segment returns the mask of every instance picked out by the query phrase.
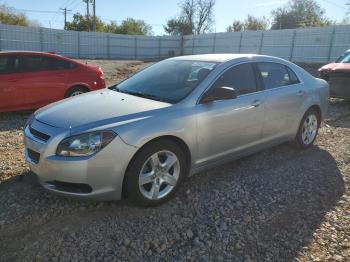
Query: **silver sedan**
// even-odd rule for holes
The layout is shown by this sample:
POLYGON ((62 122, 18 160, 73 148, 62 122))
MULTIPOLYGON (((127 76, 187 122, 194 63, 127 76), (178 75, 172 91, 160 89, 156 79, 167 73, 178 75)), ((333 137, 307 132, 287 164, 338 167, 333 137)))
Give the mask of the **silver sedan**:
POLYGON ((169 59, 152 65, 122 82, 106 89, 89 93, 52 104, 35 112, 24 128, 25 157, 31 169, 38 177, 40 182, 46 189, 60 194, 98 200, 119 200, 125 195, 139 205, 150 206, 157 205, 171 198, 187 176, 287 141, 294 141, 299 148, 309 148, 315 141, 320 124, 327 111, 329 94, 329 85, 324 81, 313 77, 296 65, 284 60, 269 56, 233 54, 186 56, 169 59))

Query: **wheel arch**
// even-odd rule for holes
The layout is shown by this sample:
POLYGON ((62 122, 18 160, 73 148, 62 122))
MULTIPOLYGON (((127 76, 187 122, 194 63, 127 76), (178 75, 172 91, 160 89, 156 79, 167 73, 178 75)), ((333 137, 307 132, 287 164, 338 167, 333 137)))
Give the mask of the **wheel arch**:
POLYGON ((305 111, 305 113, 308 112, 308 111, 313 109, 314 110, 318 113, 319 121, 321 122, 323 118, 322 111, 320 106, 316 104, 315 104, 311 106, 305 111))
POLYGON ((125 190, 127 179, 126 175, 130 166, 134 159, 140 151, 141 150, 146 146, 157 141, 162 140, 166 140, 171 141, 177 144, 181 149, 184 152, 186 160, 186 176, 188 176, 190 170, 192 158, 190 149, 189 148, 185 141, 177 136, 171 135, 164 135, 162 136, 156 137, 148 141, 141 146, 135 153, 130 160, 125 171, 122 187, 122 196, 125 197, 125 190))
POLYGON ((77 87, 86 89, 88 92, 92 91, 89 85, 82 83, 75 83, 77 84, 70 85, 67 89, 64 94, 65 99, 66 98, 68 94, 73 88, 77 88, 77 87))

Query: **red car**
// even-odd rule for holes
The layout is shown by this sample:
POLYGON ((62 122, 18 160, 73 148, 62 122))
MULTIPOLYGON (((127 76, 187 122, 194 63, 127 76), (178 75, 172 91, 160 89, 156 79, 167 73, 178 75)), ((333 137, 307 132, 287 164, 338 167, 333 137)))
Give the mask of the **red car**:
POLYGON ((50 53, 20 51, 20 52, 15 51, 13 52, 0 52, 0 112, 26 110, 39 108, 53 102, 69 97, 77 95, 94 90, 105 88, 105 84, 104 75, 101 68, 84 64, 74 60, 58 55, 50 53))
POLYGON ((329 82, 330 86, 330 90, 331 96, 350 99, 350 50, 348 50, 333 63, 328 64, 324 66, 319 69, 320 77, 329 82))

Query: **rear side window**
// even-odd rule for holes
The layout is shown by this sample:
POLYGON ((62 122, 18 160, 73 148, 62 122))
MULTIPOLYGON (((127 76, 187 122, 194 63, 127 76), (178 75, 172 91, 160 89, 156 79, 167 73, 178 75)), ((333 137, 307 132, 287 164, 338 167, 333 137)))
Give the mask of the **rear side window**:
POLYGON ((235 66, 231 68, 221 75, 212 88, 227 87, 233 87, 239 95, 242 95, 251 93, 256 92, 257 88, 256 80, 255 75, 252 64, 248 63, 247 64, 243 64, 235 66))
POLYGON ((71 64, 68 62, 62 59, 55 58, 44 56, 33 55, 33 56, 29 55, 27 56, 22 56, 18 58, 18 71, 21 72, 33 72, 42 71, 53 70, 66 69, 71 68, 71 64))
POLYGON ((13 73, 14 71, 14 61, 15 59, 11 56, 3 56, 1 57, 0 58, 0 74, 4 74, 13 73))
POLYGON ((279 87, 286 86, 298 83, 299 81, 297 77, 293 71, 284 65, 276 63, 272 63, 266 62, 268 63, 258 63, 258 69, 261 75, 265 88, 266 89, 273 89, 279 87))

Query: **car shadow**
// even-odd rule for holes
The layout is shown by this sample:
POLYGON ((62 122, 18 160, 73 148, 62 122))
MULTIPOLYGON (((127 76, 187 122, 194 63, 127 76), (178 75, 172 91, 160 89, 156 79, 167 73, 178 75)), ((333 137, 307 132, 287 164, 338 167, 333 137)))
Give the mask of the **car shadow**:
MULTIPOLYGON (((137 208, 126 200, 102 203, 72 200, 56 196, 47 192, 38 185, 32 175, 26 173, 23 182, 19 182, 17 177, 9 179, 0 185, 0 199, 10 201, 13 205, 0 204, 0 221, 5 219, 5 233, 0 236, 0 243, 7 239, 6 246, 0 246, 8 258, 19 258, 26 253, 13 253, 17 248, 25 246, 28 251, 34 241, 40 245, 51 239, 64 238, 66 233, 61 228, 69 228, 70 233, 73 229, 77 236, 70 248, 80 249, 84 244, 82 235, 91 240, 102 237, 104 242, 115 248, 111 252, 123 256, 125 243, 123 236, 137 244, 126 249, 144 249, 143 240, 159 243, 167 239, 165 248, 160 251, 165 256, 169 255, 176 260, 181 260, 189 251, 194 256, 211 259, 222 257, 232 260, 254 259, 277 261, 288 261, 296 258, 313 237, 315 230, 319 228, 327 213, 334 208, 345 190, 343 178, 335 160, 328 152, 316 146, 303 152, 286 145, 282 145, 265 151, 193 176, 186 180, 174 199, 156 208, 137 208), (35 234, 39 227, 41 232, 40 238, 35 234), (26 223, 26 217, 32 218, 26 223)), ((152 261, 152 253, 142 251, 139 256, 144 260, 152 261)), ((50 254, 52 248, 43 245, 42 253, 50 254)), ((157 244, 151 244, 149 250, 157 251, 157 244)), ((97 249, 91 251, 92 255, 98 253, 97 249)))
POLYGON ((0 113, 0 132, 3 131, 10 131, 23 128, 26 122, 29 117, 34 111, 23 111, 19 112, 12 112, 0 113))

